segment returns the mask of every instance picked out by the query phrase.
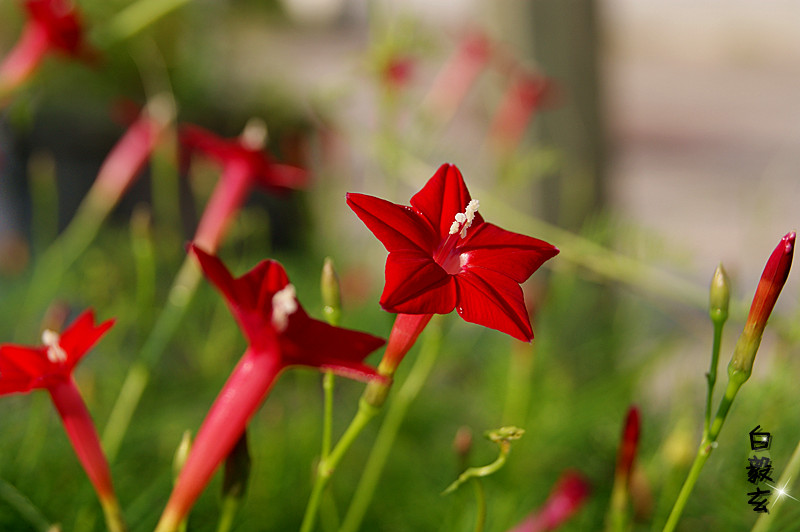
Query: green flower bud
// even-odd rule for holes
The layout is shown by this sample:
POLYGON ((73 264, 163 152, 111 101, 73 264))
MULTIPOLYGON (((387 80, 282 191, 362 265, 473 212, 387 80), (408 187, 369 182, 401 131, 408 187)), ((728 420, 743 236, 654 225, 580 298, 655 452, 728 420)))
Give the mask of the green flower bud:
POLYGON ((730 297, 730 282, 727 274, 721 263, 715 271, 711 281, 709 297, 709 313, 712 321, 717 324, 722 324, 727 320, 730 297))
POLYGON ((337 325, 340 319, 341 311, 341 297, 340 282, 330 257, 326 257, 323 266, 321 278, 321 290, 323 305, 323 311, 328 322, 333 325, 337 325))

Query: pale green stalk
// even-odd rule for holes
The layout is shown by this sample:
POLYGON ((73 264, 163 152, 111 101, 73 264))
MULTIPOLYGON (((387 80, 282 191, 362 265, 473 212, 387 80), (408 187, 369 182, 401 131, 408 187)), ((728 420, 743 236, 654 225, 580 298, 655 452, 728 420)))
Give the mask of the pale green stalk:
POLYGON ((707 437, 703 438, 698 449, 697 454, 686 479, 664 527, 662 532, 671 532, 675 530, 688 500, 699 477, 700 472, 708 459, 714 447, 731 405, 739 389, 744 382, 735 375, 729 379, 725 393, 713 423, 709 429, 707 437))
POLYGON ((375 492, 376 487, 389 456, 399 430, 411 404, 418 395, 428 378, 441 349, 441 330, 436 319, 427 328, 419 354, 405 381, 390 404, 363 470, 361 478, 352 499, 339 532, 354 532, 358 530, 375 492))

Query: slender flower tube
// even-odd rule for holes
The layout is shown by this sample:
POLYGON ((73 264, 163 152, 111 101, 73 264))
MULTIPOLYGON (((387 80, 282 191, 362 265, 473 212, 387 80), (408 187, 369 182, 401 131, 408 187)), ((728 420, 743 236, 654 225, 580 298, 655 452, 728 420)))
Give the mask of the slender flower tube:
POLYGON ((229 454, 244 431, 248 422, 265 398, 278 375, 289 366, 302 365, 332 370, 336 373, 363 380, 377 377, 375 370, 362 362, 365 357, 384 343, 382 339, 366 334, 332 326, 309 317, 296 299, 294 289, 280 264, 270 260, 263 261, 242 277, 234 278, 220 260, 193 245, 191 249, 205 274, 222 294, 248 340, 249 347, 222 389, 201 427, 157 527, 157 532, 175 531, 185 517, 219 465, 229 454))
POLYGON ((492 45, 487 36, 482 33, 475 32, 465 36, 459 44, 456 50, 439 72, 422 104, 423 108, 438 117, 441 122, 445 122, 451 119, 482 71, 486 68, 492 53, 492 45))
POLYGON ((154 97, 145 107, 108 154, 99 171, 96 179, 87 196, 87 203, 95 211, 110 211, 117 203, 139 174, 165 133, 175 114, 174 104, 166 93, 154 97))
POLYGON ((554 487, 543 506, 528 517, 521 523, 508 532, 542 532, 555 530, 574 515, 578 511, 590 494, 590 486, 586 479, 579 473, 569 470, 564 472, 554 487))
POLYGON ((84 59, 91 59, 95 54, 84 41, 84 30, 78 13, 74 5, 66 0, 27 0, 24 5, 28 15, 28 20, 18 42, 0 65, 0 99, 25 83, 35 72, 47 53, 53 52, 84 59))
POLYGON ((729 378, 741 385, 750 377, 755 356, 759 347, 767 321, 772 312, 778 297, 787 279, 791 266, 796 233, 790 232, 784 236, 769 258, 757 287, 747 320, 743 331, 737 343, 731 360, 728 369, 729 378))
POLYGON ((209 200, 198 226, 194 240, 196 245, 213 253, 217 248, 230 221, 246 199, 251 189, 257 184, 279 192, 303 187, 307 181, 307 172, 296 167, 275 163, 264 151, 267 133, 265 125, 259 120, 250 120, 240 138, 233 140, 226 140, 196 126, 183 126, 180 131, 180 140, 184 150, 182 156, 185 162, 193 151, 200 151, 220 164, 223 168, 221 177, 209 200))
POLYGON ((551 82, 543 77, 533 74, 522 73, 511 82, 495 114, 489 129, 489 135, 494 145, 499 149, 507 152, 511 151, 517 147, 526 130, 551 88, 551 82))
POLYGON ((638 448, 641 427, 640 410, 634 406, 629 409, 627 413, 617 457, 612 495, 607 522, 607 531, 625 530, 628 519, 628 504, 630 489, 630 481, 638 448))
POLYGON ((109 529, 115 532, 125 530, 112 482, 110 470, 89 412, 83 401, 72 377, 72 371, 80 360, 113 324, 112 319, 95 326, 93 312, 89 310, 80 315, 77 320, 60 335, 47 329, 42 335, 43 347, 31 347, 9 344, 0 344, 0 395, 28 392, 35 389, 46 389, 50 395, 77 456, 96 491, 104 511, 109 529))
POLYGON ((490 327, 524 341, 532 340, 533 334, 520 285, 547 260, 558 254, 558 249, 544 241, 504 230, 484 221, 478 210, 479 202, 471 198, 460 172, 454 165, 444 164, 420 191, 410 199, 411 206, 398 205, 375 197, 352 193, 347 195, 347 203, 389 251, 385 273, 386 281, 380 303, 386 311, 399 313, 381 366, 382 374, 391 374, 433 314, 446 314, 455 309, 466 321, 490 327))

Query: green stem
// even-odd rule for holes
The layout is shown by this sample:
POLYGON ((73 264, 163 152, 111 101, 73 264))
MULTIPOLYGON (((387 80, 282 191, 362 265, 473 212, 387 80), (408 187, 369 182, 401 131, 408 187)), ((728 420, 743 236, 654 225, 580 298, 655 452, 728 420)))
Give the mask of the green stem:
POLYGON ((320 459, 315 480, 301 526, 301 532, 312 532, 319 507, 322 494, 333 473, 346 452, 358 436, 369 423, 379 413, 379 408, 371 405, 361 398, 359 402, 359 407, 355 416, 336 445, 326 459, 320 459))
POLYGON ((84 202, 63 232, 44 252, 34 267, 27 295, 19 317, 18 337, 26 337, 30 331, 24 328, 39 321, 30 319, 46 305, 58 290, 64 274, 94 240, 108 211, 92 202, 84 202))
POLYGON ((141 0, 129 5, 118 13, 113 19, 104 26, 98 29, 92 37, 104 46, 109 46, 133 36, 166 15, 188 3, 191 0, 141 0))
POLYGON ((707 438, 710 429, 713 394, 716 381, 722 333, 724 322, 714 321, 714 334, 712 350, 712 355, 709 372, 707 374, 708 389, 703 434, 703 439, 707 438))
POLYGON ((52 525, 39 508, 34 505, 30 500, 15 487, 11 484, 0 478, 0 499, 16 510, 37 532, 47 532, 52 529, 52 525))
POLYGON ((710 456, 733 401, 743 382, 737 379, 729 379, 727 387, 713 423, 709 429, 707 438, 702 439, 695 458, 688 475, 674 504, 672 510, 662 532, 671 532, 675 530, 703 467, 710 456))
POLYGON ((333 412, 333 399, 335 380, 335 376, 332 371, 326 371, 323 376, 323 384, 324 402, 323 419, 322 442, 321 459, 326 459, 330 453, 332 438, 333 412))
POLYGON ((201 278, 199 267, 188 254, 169 292, 168 300, 144 345, 139 355, 139 359, 130 368, 112 410, 102 438, 109 461, 114 460, 144 391, 150 379, 150 370, 156 365, 178 327, 187 309, 201 278))
POLYGON ((476 504, 476 517, 475 532, 483 532, 485 525, 487 512, 487 508, 485 492, 482 482, 479 478, 474 478, 473 485, 475 486, 476 504))
POLYGON ((373 496, 377 485, 390 453, 399 430, 411 404, 418 395, 428 378, 440 351, 441 343, 441 330, 435 322, 428 327, 420 352, 405 381, 389 406, 384 420, 380 428, 345 517, 339 532, 354 532, 359 529, 373 496))
MULTIPOLYGON (((762 513, 757 520, 751 532, 767 532, 775 521, 777 511, 785 497, 778 494, 778 490, 774 490, 770 496, 772 503, 769 513, 762 513)), ((778 480, 776 487, 788 493, 791 488, 790 482, 792 478, 796 478, 800 470, 800 442, 799 442, 793 453, 788 464, 778 480)))

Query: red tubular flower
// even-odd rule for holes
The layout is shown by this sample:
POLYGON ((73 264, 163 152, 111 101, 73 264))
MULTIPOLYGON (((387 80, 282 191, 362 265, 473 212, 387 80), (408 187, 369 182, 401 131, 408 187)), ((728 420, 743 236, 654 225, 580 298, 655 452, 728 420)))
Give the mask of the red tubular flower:
POLYGON ((112 319, 95 326, 93 312, 89 310, 80 315, 77 320, 60 335, 47 329, 42 336, 44 345, 40 347, 31 347, 8 344, 0 344, 0 394, 24 393, 36 389, 45 389, 49 392, 78 458, 92 483, 104 508, 109 526, 113 530, 119 530, 123 527, 107 461, 103 453, 95 427, 72 377, 72 372, 77 363, 113 324, 112 319))
POLYGON ((0 95, 18 87, 30 78, 47 53, 53 51, 74 57, 91 58, 93 53, 83 40, 84 31, 77 11, 73 5, 65 0, 27 0, 24 5, 28 13, 28 21, 18 42, 0 66, 0 95))
POLYGON ((729 378, 737 380, 740 384, 746 381, 751 374, 755 356, 759 347, 767 321, 770 316, 782 289, 788 277, 792 262, 794 245, 796 236, 795 232, 790 232, 784 236, 772 253, 768 260, 755 293, 744 329, 738 341, 728 368, 729 378))
POLYGON ((555 530, 576 513, 590 494, 590 487, 588 481, 579 473, 572 471, 565 471, 557 482, 544 505, 509 532, 542 532, 555 530))
POLYGON ((551 81, 537 75, 522 74, 512 81, 496 112, 491 125, 489 134, 498 148, 503 150, 510 151, 518 145, 531 121, 551 88, 551 81))
POLYGON ((173 104, 166 95, 159 95, 149 102, 109 153, 102 165, 87 198, 90 204, 106 210, 114 206, 133 182, 146 163, 160 141, 174 115, 173 104))
POLYGON ((422 105, 426 109, 440 117, 443 122, 448 120, 453 116, 480 74, 489 62, 492 50, 492 45, 487 36, 479 32, 473 32, 462 39, 457 49, 440 71, 422 105))
POLYGON ((248 422, 266 396, 279 373, 287 367, 301 365, 331 370, 337 373, 363 380, 378 376, 375 370, 362 362, 365 357, 384 343, 382 339, 366 334, 332 326, 309 317, 295 298, 294 289, 280 264, 270 260, 263 261, 242 277, 234 278, 219 259, 192 245, 191 250, 197 258, 205 274, 225 298, 231 311, 242 329, 250 345, 223 388, 198 432, 185 465, 179 477, 156 530, 160 532, 173 531, 185 517, 220 463, 224 460, 244 431, 248 422))
POLYGON ((621 443, 618 452, 615 474, 615 476, 623 480, 627 491, 638 447, 641 425, 639 408, 633 406, 628 411, 625 423, 623 430, 621 443))
POLYGON ((783 237, 770 256, 760 279, 750 310, 746 324, 746 328, 750 328, 757 334, 762 334, 768 319, 771 314, 780 293, 788 277, 793 257, 793 249, 796 236, 795 232, 790 232, 783 237))
POLYGON ((210 199, 201 219, 194 240, 196 245, 213 253, 217 248, 230 220, 246 199, 251 188, 256 184, 277 191, 301 188, 307 182, 307 174, 304 170, 291 166, 274 163, 263 150, 266 138, 266 129, 263 123, 251 121, 239 139, 225 140, 197 126, 184 126, 180 131, 180 141, 185 150, 182 155, 185 160, 193 151, 200 151, 220 164, 223 168, 222 176, 210 199))
POLYGON ((558 249, 544 241, 504 230, 483 220, 477 210, 479 202, 471 199, 461 174, 454 165, 445 164, 411 200, 411 207, 403 206, 370 196, 351 193, 347 195, 347 203, 389 251, 385 272, 386 282, 380 302, 384 309, 391 312, 426 316, 449 313, 455 308, 466 321, 490 327, 524 341, 531 341, 533 335, 520 284, 529 278, 544 262, 558 253, 558 249))

